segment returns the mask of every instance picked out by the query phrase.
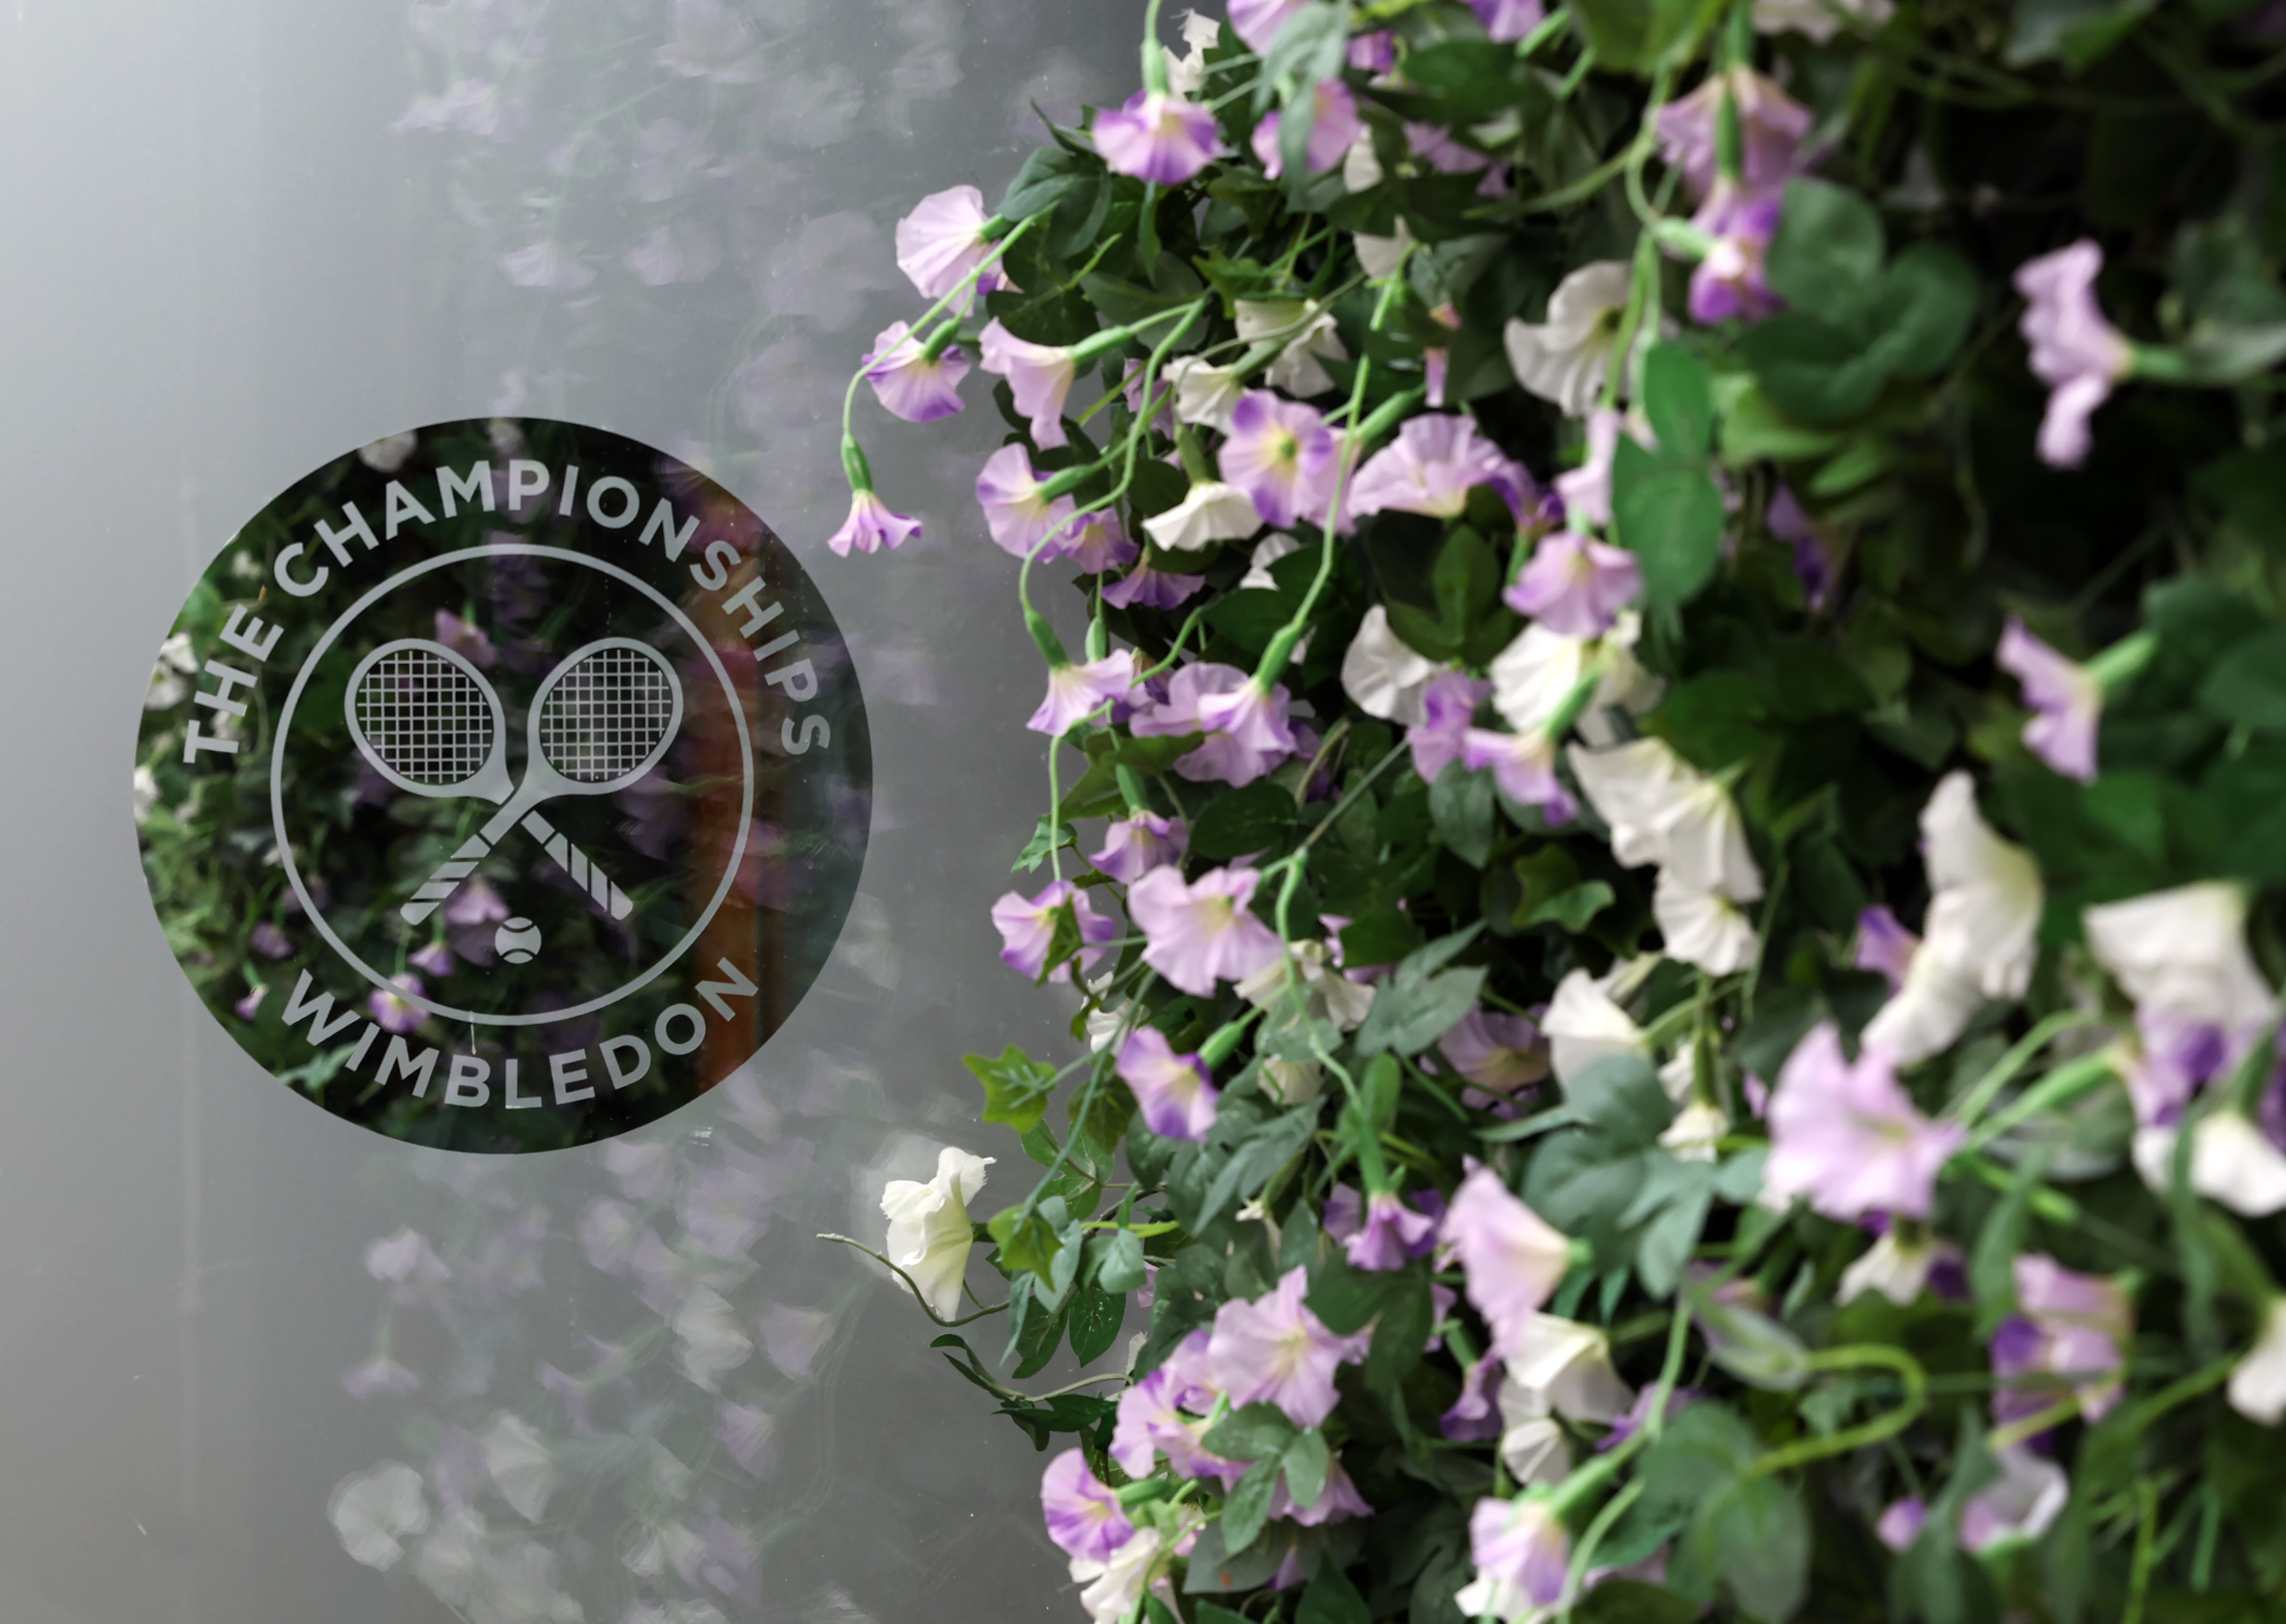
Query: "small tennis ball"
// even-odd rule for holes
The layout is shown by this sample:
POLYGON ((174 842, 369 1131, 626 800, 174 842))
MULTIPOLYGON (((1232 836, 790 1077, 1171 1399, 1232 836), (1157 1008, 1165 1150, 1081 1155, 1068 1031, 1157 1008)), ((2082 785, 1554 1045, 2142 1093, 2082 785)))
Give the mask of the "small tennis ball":
POLYGON ((542 943, 541 932, 527 918, 519 917, 508 919, 497 930, 494 945, 501 957, 507 962, 518 965, 529 962, 538 954, 542 943))

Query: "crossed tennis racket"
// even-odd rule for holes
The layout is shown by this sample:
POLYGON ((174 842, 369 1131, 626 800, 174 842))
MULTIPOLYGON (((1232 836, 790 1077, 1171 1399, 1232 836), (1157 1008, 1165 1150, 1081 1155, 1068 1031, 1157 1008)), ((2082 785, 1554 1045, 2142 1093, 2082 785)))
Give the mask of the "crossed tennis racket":
POLYGON ((499 808, 399 910, 409 924, 422 923, 460 887, 513 827, 520 824, 583 891, 616 919, 627 917, 634 903, 603 870, 540 816, 540 805, 563 796, 611 794, 633 785, 660 759, 678 732, 684 706, 681 683, 665 658, 643 643, 615 636, 593 642, 567 657, 540 683, 529 712, 526 761, 520 783, 511 779, 507 759, 508 729, 501 698, 480 671, 456 650, 430 639, 408 638, 384 643, 367 653, 353 671, 344 703, 349 729, 359 752, 387 781, 407 792, 429 798, 477 798, 499 808))

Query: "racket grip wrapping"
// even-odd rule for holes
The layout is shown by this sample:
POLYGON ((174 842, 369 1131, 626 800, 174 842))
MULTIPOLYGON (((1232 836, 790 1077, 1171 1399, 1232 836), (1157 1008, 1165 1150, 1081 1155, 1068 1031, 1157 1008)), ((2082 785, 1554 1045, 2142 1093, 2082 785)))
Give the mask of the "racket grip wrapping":
POLYGON ((626 918, 634 908, 633 900, 611 880, 606 872, 551 825, 535 809, 524 819, 522 826, 537 840, 570 878, 615 920, 626 918))
POLYGON ((472 835, 414 894, 414 898, 400 908, 400 916, 411 926, 424 922, 472 872, 492 848, 480 835, 472 835))

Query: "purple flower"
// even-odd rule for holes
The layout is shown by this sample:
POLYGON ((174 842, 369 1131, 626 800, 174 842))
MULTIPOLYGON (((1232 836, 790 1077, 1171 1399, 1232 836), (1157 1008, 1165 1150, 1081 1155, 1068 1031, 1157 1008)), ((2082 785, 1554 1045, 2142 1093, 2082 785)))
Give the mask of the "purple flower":
MULTIPOLYGON (((1085 893, 1067 881, 1054 880, 1029 901, 1013 890, 996 901, 990 915, 1003 939, 1002 959, 1007 966, 1037 981, 1040 978, 1054 935, 1058 912, 1068 906, 1076 925, 1082 947, 1078 956, 1082 970, 1091 969, 1105 950, 1098 945, 1117 935, 1117 923, 1095 912, 1085 893)), ((1047 980, 1067 983, 1071 978, 1069 963, 1059 964, 1047 980)))
POLYGON ((1542 0, 1469 0, 1492 42, 1510 43, 1523 40, 1546 19, 1542 0))
MULTIPOLYGON (((1314 115, 1306 144, 1306 165, 1312 173, 1328 169, 1341 162, 1350 146, 1364 130, 1352 92, 1339 78, 1320 82, 1314 93, 1314 115)), ((1283 157, 1281 144, 1281 114, 1272 111, 1257 123, 1251 139, 1252 151, 1270 177, 1278 178, 1283 173, 1283 157)))
MULTIPOLYGON (((923 297, 933 300, 945 296, 986 257, 993 247, 983 234, 987 221, 981 192, 974 185, 958 185, 926 197, 895 225, 896 262, 923 297)), ((988 293, 1011 285, 997 264, 979 275, 970 293, 963 295, 953 307, 965 314, 974 294, 988 293)))
POLYGON ((1876 1537, 1893 1552, 1902 1555, 1917 1541, 1927 1520, 1927 1506, 1919 1496, 1909 1496, 1892 1502, 1882 1513, 1875 1526, 1876 1537))
POLYGON ((1788 485, 1780 482, 1765 512, 1765 523, 1773 537, 1791 544, 1793 570, 1803 587, 1807 606, 1814 614, 1826 608, 1835 583, 1837 563, 1833 544, 1820 527, 1809 516, 1788 485))
POLYGON ((1066 347, 1037 344, 1014 336, 996 319, 987 323, 980 337, 981 366, 985 372, 1007 378, 1017 411, 1028 418, 1034 443, 1041 449, 1060 448, 1068 444, 1061 424, 1062 406, 1076 375, 1073 351, 1066 347))
MULTIPOLYGON (((1616 1449, 1645 1424, 1652 1413, 1658 1396, 1658 1386, 1654 1383, 1641 1389, 1628 1409, 1614 1419, 1596 1447, 1599 1453, 1616 1449)), ((1670 1391, 1664 1404, 1663 1420, 1671 1421, 1699 1396, 1696 1389, 1682 1387, 1670 1391)))
POLYGON ((1814 1210, 1845 1222, 1873 1211, 1920 1218, 1929 1215, 1936 1176, 1966 1136, 1959 1123, 1931 1121, 1921 1116, 1896 1078, 1893 1060, 1886 1052, 1868 1046, 1854 1066, 1846 1061, 1835 1027, 1821 1024, 1801 1040, 1782 1069, 1768 1108, 1771 1147, 1765 1171, 1765 1187, 1775 1195, 1808 1194, 1814 1210))
POLYGON ((1689 287, 1688 309, 1693 321, 1710 326, 1731 319, 1757 320, 1778 310, 1781 302, 1770 291, 1765 276, 1765 260, 1782 211, 1782 196, 1775 192, 1749 190, 1719 179, 1691 222, 1714 240, 1710 249, 1693 272, 1689 287))
POLYGON ((1201 1142, 1216 1122, 1218 1094, 1198 1054, 1176 1055, 1164 1035, 1152 1027, 1139 1027, 1122 1044, 1115 1067, 1134 1093, 1144 1124, 1160 1137, 1201 1142))
POLYGON ((1971 1498, 1961 1509, 1959 1528, 1960 1545, 1975 1555, 2007 1542, 2037 1541, 2053 1525, 2070 1498, 2070 1485, 2063 1470, 2053 1462, 2021 1445, 1999 1450, 1996 1457, 2002 1472, 1998 1479, 1971 1498))
POLYGON ((408 1034, 418 1029, 428 1018, 425 1012, 408 1000, 422 996, 424 989, 421 977, 409 972, 392 977, 388 988, 373 992, 367 1003, 373 1021, 383 1030, 395 1034, 408 1034))
POLYGON ((1187 847, 1188 832, 1186 820, 1168 817, 1140 808, 1125 818, 1108 824, 1103 848, 1086 859, 1100 871, 1123 883, 1131 883, 1151 869, 1178 861, 1187 847))
POLYGON ((264 958, 274 960, 288 958, 295 950, 291 939, 274 923, 264 919, 256 926, 248 937, 248 944, 264 958))
POLYGON ((1253 1302, 1228 1300, 1217 1312, 1207 1352, 1208 1365, 1234 1407, 1262 1401, 1275 1403, 1297 1428, 1315 1427, 1326 1419, 1338 1402, 1334 1376, 1340 1365, 1362 1361, 1371 1343, 1369 1331, 1336 1337, 1303 1302, 1307 1289, 1306 1270, 1298 1266, 1288 1272, 1270 1293, 1253 1302))
POLYGON ((408 956, 408 963, 427 974, 437 976, 449 975, 455 967, 455 957, 446 942, 433 942, 408 956))
POLYGON ((1135 92, 1121 108, 1099 114, 1092 129, 1098 151, 1110 170, 1163 185, 1179 185, 1189 180, 1224 152, 1212 113, 1206 107, 1170 94, 1145 91, 1135 92))
POLYGON ((267 984, 256 983, 251 990, 233 1005, 234 1013, 242 1021, 252 1021, 268 991, 267 984))
POLYGON ((1396 57, 1394 31, 1383 29, 1356 35, 1350 39, 1346 53, 1347 65, 1370 75, 1383 75, 1394 67, 1396 57))
POLYGON ((1489 1327, 1494 1350, 1510 1359, 1522 1348, 1533 1319, 1572 1265, 1572 1243, 1509 1191, 1495 1171, 1478 1164, 1462 1180, 1442 1222, 1440 1240, 1457 1257, 1464 1273, 1466 1294, 1489 1327))
POLYGON ((435 640, 459 653, 480 668, 488 670, 498 658, 498 652, 489 635, 481 628, 447 611, 437 611, 435 640))
POLYGON ((1227 10, 1232 28, 1251 51, 1266 52, 1287 20, 1297 12, 1304 9, 1308 0, 1232 0, 1227 10))
POLYGON ((1477 1005, 1439 1039, 1439 1048, 1461 1076, 1481 1088, 1503 1095, 1546 1078, 1549 1071, 1548 1048, 1533 1021, 1524 1016, 1489 1013, 1477 1005))
POLYGON ((1454 1596, 1462 1614, 1473 1619, 1495 1616, 1517 1621, 1553 1606, 1565 1592, 1570 1561, 1569 1538, 1563 1519, 1544 1498, 1529 1492, 1511 1501, 1488 1498, 1478 1500, 1470 1519, 1471 1556, 1478 1577, 1454 1596))
POLYGON ((1462 758, 1477 706, 1491 690, 1490 682, 1456 672, 1440 672, 1421 691, 1425 720, 1407 729, 1407 740, 1416 772, 1424 782, 1434 783, 1447 765, 1462 758))
POLYGON ((1368 459, 1358 473, 1347 506, 1352 515, 1365 515, 1394 510, 1442 517, 1454 517, 1463 512, 1470 488, 1489 483, 1519 517, 1527 500, 1536 500, 1537 489, 1530 475, 1480 434, 1472 420, 1461 415, 1430 414, 1409 418, 1400 428, 1396 441, 1368 459))
POLYGON ((2196 1092, 2231 1060, 2229 1037, 2219 1025, 2187 1021, 2156 1011, 2139 1012, 2136 1018, 2141 1060, 2126 1076, 2126 1084, 2139 1127, 2173 1128, 2196 1092))
POLYGON ((885 548, 893 550, 923 529, 920 520, 895 513, 871 490, 853 492, 850 509, 842 527, 828 539, 827 546, 836 554, 845 557, 855 552, 869 556, 885 548))
POLYGON ((2058 1387, 2069 1387, 2088 1420, 2099 1419, 2117 1404, 2124 1390, 2119 1377, 2124 1344, 2133 1336, 2132 1312, 2124 1289, 2112 1280, 2073 1272, 2042 1254, 2025 1254, 2014 1259, 2013 1273, 2019 1313, 2004 1321, 1993 1335, 1990 1349, 1994 1375, 2000 1384, 1992 1397, 1994 1419, 2004 1425, 2038 1413, 2056 1401, 2058 1387))
POLYGON ((1126 535, 1115 512, 1102 510, 1081 516, 1072 527, 1071 539, 1057 547, 1060 556, 1076 564, 1082 573, 1100 573, 1124 567, 1139 556, 1139 548, 1126 535))
POLYGON ((1295 753, 1297 746, 1287 715, 1289 697, 1282 684, 1265 694, 1250 676, 1234 667, 1202 661, 1181 667, 1170 680, 1168 702, 1132 719, 1130 729, 1139 737, 1178 737, 1194 732, 1205 733, 1206 741, 1175 761, 1176 771, 1194 782, 1219 781, 1241 787, 1265 775, 1295 753))
POLYGON ((1682 171, 1692 198, 1703 198, 1714 190, 1718 176, 1716 132, 1726 88, 1736 104, 1742 136, 1740 179, 1750 191, 1777 193, 1801 169, 1801 146, 1812 121, 1809 109, 1791 99, 1773 81, 1743 66, 1709 76, 1690 95, 1666 106, 1657 116, 1657 135, 1665 162, 1682 171))
POLYGON ((1051 668, 1045 696, 1026 724, 1029 729, 1060 738, 1079 721, 1129 692, 1134 685, 1133 654, 1123 649, 1085 665, 1060 664, 1051 668))
POLYGON ((2053 466, 2072 469, 2083 461, 2090 444, 2089 421, 2117 380, 2132 370, 2132 346, 2104 319, 2094 296, 2094 282, 2103 265, 2102 251, 2092 240, 2085 240, 2026 263, 2015 272, 2014 285, 2028 302, 2019 328, 2030 349, 2030 369, 2052 390, 2038 438, 2038 455, 2053 466))
POLYGON ((964 405, 956 387, 970 368, 966 357, 958 346, 948 346, 934 359, 927 358, 906 323, 897 320, 877 335, 873 350, 864 357, 864 375, 883 407, 902 420, 926 424, 959 412, 964 405))
POLYGON ((1462 763, 1470 770, 1491 767, 1502 792, 1517 804, 1538 808, 1550 824, 1569 821, 1577 812, 1576 803, 1555 771, 1555 741, 1544 732, 1510 733, 1470 727, 1463 737, 1462 763))
POLYGON ((1608 631, 1618 615, 1642 590, 1642 575, 1633 553, 1566 530, 1541 538, 1522 573, 1503 593, 1503 601, 1518 613, 1533 618, 1558 635, 1581 639, 1599 637, 1608 631))
POLYGON ((1021 444, 1009 444, 992 454, 982 467, 975 483, 975 493, 993 541, 1016 558, 1027 558, 1038 550, 1043 559, 1058 556, 1073 527, 1074 506, 1068 495, 1048 500, 1040 495, 1040 482, 1021 444), (1057 540, 1042 551, 1042 545, 1053 533, 1057 540))
POLYGON ((2097 777, 2097 729, 2103 700, 2102 688, 2088 668, 2066 658, 2025 629, 2019 617, 2010 616, 1995 652, 1995 664, 2019 679, 2024 701, 2034 713, 2022 733, 2026 747, 2060 774, 2088 784, 2097 777))
POLYGON ((1125 577, 1102 589, 1104 602, 1121 608, 1139 606, 1168 610, 1178 606, 1204 586, 1204 576, 1178 573, 1155 568, 1147 558, 1125 577))
MULTIPOLYGON (((1373 1516, 1374 1509, 1364 1501, 1336 1455, 1329 1460, 1326 1477, 1319 1497, 1307 1508, 1295 1505, 1282 1474, 1273 1493, 1269 1511, 1271 1518, 1289 1518, 1300 1527, 1315 1527, 1335 1521, 1373 1516)), ((1300 1582, 1298 1571, 1286 1584, 1300 1582)), ((1293 1553, 1289 1553, 1289 1563, 1294 1560, 1293 1553)))
POLYGON ((1147 941, 1142 958, 1178 989, 1202 997, 1212 995, 1218 980, 1241 981, 1280 960, 1284 948, 1275 934, 1248 910, 1259 879, 1257 872, 1240 866, 1216 869, 1186 884, 1178 870, 1170 866, 1153 870, 1133 884, 1128 896, 1129 913, 1147 941))
POLYGON ((1874 906, 1863 911, 1859 916, 1857 938, 1852 961, 1855 968, 1879 972, 1888 981, 1893 993, 1902 989, 1912 959, 1920 944, 1920 939, 1904 927, 1887 906, 1874 906))
POLYGON ((1344 1241, 1344 1254, 1352 1267, 1383 1272, 1401 1267, 1408 1261, 1426 1255, 1434 1248, 1436 1224, 1431 1218, 1407 1206, 1394 1191, 1376 1191, 1367 1199, 1362 1225, 1344 1241))
POLYGON ((1321 516, 1330 498, 1337 450, 1336 437, 1315 407, 1282 398, 1269 390, 1249 390, 1233 407, 1230 433, 1218 453, 1222 479, 1247 492, 1262 520, 1283 527, 1301 518, 1321 516))
POLYGON ((1504 1423, 1493 1400, 1504 1366, 1498 1355, 1489 1353, 1464 1368, 1460 1396, 1440 1417, 1439 1425, 1443 1437, 1454 1441, 1486 1441, 1500 1437, 1504 1423))
POLYGON ((1135 1531, 1111 1490, 1092 1474, 1080 1449, 1069 1448, 1052 1459, 1043 1475, 1041 1488, 1042 1507, 1049 1536, 1069 1557, 1105 1562, 1135 1531))
POLYGON ((1203 1367, 1211 1332, 1204 1327, 1191 1333, 1161 1369, 1150 1373, 1120 1395, 1109 1455, 1131 1478, 1149 1474, 1156 1454, 1164 1451, 1176 1475, 1187 1478, 1212 1475, 1234 1480, 1244 1467, 1209 1454, 1197 1446, 1205 1426, 1183 1413, 1185 1404, 1203 1411, 1211 1407, 1214 1394, 1194 1379, 1194 1372, 1203 1367))

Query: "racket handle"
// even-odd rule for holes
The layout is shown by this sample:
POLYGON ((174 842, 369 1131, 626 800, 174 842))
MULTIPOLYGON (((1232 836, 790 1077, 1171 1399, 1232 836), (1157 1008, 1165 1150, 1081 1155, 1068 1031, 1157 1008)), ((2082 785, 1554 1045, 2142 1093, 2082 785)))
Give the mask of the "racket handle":
POLYGON ((414 898, 400 908, 400 916, 411 926, 424 922, 474 871, 479 862, 491 852, 492 845, 480 834, 472 835, 414 894, 414 898))
POLYGON ((633 911, 633 901, 603 870, 534 810, 524 816, 521 826, 536 839, 578 887, 614 919, 624 919, 633 911))

